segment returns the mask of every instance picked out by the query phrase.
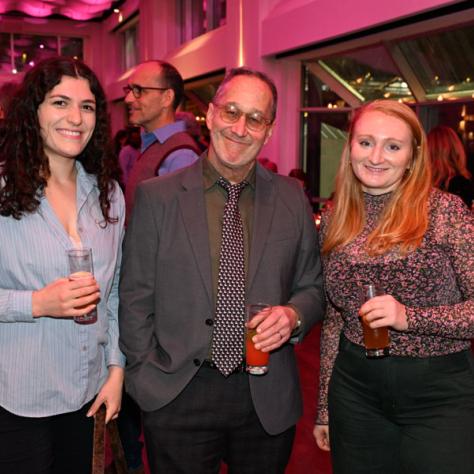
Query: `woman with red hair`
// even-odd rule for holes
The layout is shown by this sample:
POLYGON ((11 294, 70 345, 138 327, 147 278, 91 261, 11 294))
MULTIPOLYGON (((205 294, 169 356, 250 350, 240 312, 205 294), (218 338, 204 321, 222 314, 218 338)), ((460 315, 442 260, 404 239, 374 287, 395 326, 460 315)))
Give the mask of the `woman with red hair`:
POLYGON ((474 468, 474 364, 469 341, 474 335, 474 218, 458 197, 433 189, 425 133, 416 115, 408 106, 394 101, 380 100, 367 104, 355 112, 337 176, 334 204, 323 216, 321 227, 322 252, 328 308, 322 331, 320 389, 317 424, 314 433, 318 446, 324 450, 331 450, 334 474, 473 474, 474 468), (373 360, 366 356, 360 318, 373 329, 388 326, 390 337, 389 356, 373 360), (360 288, 368 283, 381 286, 384 294, 360 303, 360 288))

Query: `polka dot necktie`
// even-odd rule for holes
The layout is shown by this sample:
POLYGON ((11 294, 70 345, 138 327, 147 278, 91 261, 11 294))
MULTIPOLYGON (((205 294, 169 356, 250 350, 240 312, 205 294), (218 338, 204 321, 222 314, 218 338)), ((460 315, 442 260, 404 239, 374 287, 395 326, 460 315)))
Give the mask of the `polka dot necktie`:
POLYGON ((244 325, 245 274, 243 228, 238 203, 241 192, 248 183, 244 181, 234 185, 221 177, 217 182, 227 191, 228 196, 224 211, 222 227, 222 240, 220 257, 215 319, 211 353, 213 362, 224 376, 229 376, 243 361, 244 325))

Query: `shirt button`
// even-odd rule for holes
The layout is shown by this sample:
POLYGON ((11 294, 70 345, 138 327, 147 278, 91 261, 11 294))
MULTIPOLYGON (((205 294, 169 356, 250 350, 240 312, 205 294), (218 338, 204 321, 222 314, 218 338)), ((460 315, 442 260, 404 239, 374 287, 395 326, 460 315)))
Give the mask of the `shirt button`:
POLYGON ((209 318, 205 320, 205 324, 209 326, 213 326, 214 322, 213 319, 209 318))
POLYGON ((87 346, 83 346, 82 349, 83 351, 87 351, 87 346))
POLYGON ((199 359, 194 359, 193 362, 195 366, 200 366, 201 363, 199 359))

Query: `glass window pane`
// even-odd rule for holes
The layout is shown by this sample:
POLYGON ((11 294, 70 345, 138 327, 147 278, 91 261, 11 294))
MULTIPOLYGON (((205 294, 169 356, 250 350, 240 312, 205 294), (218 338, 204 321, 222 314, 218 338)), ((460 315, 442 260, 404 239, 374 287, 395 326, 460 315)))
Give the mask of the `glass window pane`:
POLYGON ((215 0, 215 14, 216 22, 214 26, 216 28, 220 26, 222 26, 226 24, 226 1, 228 0, 215 0))
POLYGON ((331 57, 316 60, 321 67, 355 95, 362 101, 368 101, 380 98, 402 99, 408 101, 414 100, 407 84, 401 76, 391 57, 383 45, 375 45, 370 47, 360 49, 331 57))
POLYGON ((344 130, 347 126, 347 115, 330 117, 321 117, 321 153, 320 176, 320 196, 328 199, 334 190, 335 180, 336 175, 347 136, 347 132, 344 130), (342 126, 344 129, 338 128, 342 126))
POLYGON ((179 0, 178 6, 181 34, 181 41, 185 42, 190 40, 207 32, 225 24, 226 22, 226 0, 179 0))
POLYGON ((304 79, 304 93, 302 94, 303 102, 303 107, 326 107, 331 108, 335 106, 339 108, 348 106, 345 101, 338 96, 328 85, 323 82, 311 71, 310 67, 305 66, 303 71, 304 79))
POLYGON ((474 46, 474 25, 467 27, 403 41, 397 43, 409 64, 415 73, 430 99, 434 99, 441 94, 446 98, 468 96, 474 93, 474 56, 472 51, 474 46))
POLYGON ((334 189, 334 181, 347 134, 346 133, 349 123, 349 112, 314 113, 306 112, 303 115, 303 129, 304 151, 303 162, 306 163, 306 168, 309 178, 311 191, 313 195, 322 198, 321 204, 330 196, 334 189))
POLYGON ((14 66, 17 72, 25 71, 31 68, 39 61, 46 58, 57 56, 58 52, 58 40, 56 36, 46 36, 24 35, 14 34, 14 66))
POLYGON ((125 71, 138 64, 138 53, 139 49, 138 40, 138 24, 134 24, 134 25, 123 32, 123 57, 125 71))
POLYGON ((83 58, 83 39, 81 38, 66 37, 60 36, 61 50, 61 55, 82 60, 83 58))

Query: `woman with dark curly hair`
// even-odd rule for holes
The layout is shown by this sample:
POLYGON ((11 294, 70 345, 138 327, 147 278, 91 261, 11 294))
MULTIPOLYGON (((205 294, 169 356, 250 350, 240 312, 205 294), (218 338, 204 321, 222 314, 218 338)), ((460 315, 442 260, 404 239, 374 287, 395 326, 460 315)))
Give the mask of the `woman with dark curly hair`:
POLYGON ((118 347, 118 275, 124 216, 124 200, 116 179, 119 175, 119 168, 110 146, 105 94, 94 73, 80 61, 60 57, 44 60, 27 73, 9 109, 5 122, 5 138, 0 153, 0 446, 0 473, 5 474, 73 473, 89 474, 91 470, 93 427, 93 415, 103 403, 106 407, 106 421, 115 418, 120 411, 124 358, 118 347), (66 252, 72 248, 91 248, 94 260, 94 275, 76 280, 68 279, 69 270, 66 252), (76 324, 74 319, 93 310, 98 313, 95 324, 76 324))

